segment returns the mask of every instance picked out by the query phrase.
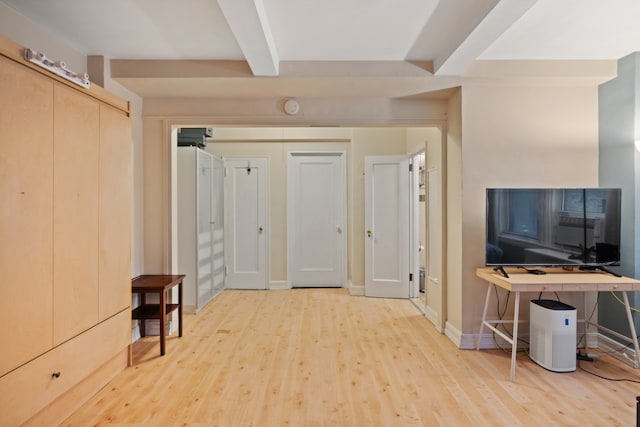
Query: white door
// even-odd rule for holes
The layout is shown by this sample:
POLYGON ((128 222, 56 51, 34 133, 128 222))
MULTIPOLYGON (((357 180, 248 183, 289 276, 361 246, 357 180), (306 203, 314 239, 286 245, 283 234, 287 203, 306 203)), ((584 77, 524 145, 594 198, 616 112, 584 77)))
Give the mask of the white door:
POLYGON ((340 287, 344 285, 346 273, 346 170, 345 152, 318 153, 300 152, 290 152, 288 157, 287 196, 288 276, 290 287, 303 286, 340 287))
POLYGON ((365 295, 376 297, 409 298, 409 234, 410 230, 409 225, 409 159, 405 156, 371 156, 365 158, 365 295))
POLYGON ((223 160, 225 165, 224 190, 225 265, 227 274, 225 278, 225 287, 233 289, 267 289, 267 267, 267 160, 263 158, 228 158, 223 160))

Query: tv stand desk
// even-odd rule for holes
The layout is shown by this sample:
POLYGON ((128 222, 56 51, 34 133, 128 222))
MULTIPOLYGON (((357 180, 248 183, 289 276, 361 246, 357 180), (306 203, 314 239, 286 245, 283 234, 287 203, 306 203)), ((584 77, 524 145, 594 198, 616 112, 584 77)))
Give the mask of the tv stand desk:
POLYGON ((525 271, 515 268, 506 269, 508 278, 490 268, 476 268, 476 276, 488 282, 488 286, 478 338, 476 349, 479 350, 484 326, 488 328, 510 343, 512 347, 511 362, 511 381, 515 381, 516 355, 517 351, 520 299, 520 294, 526 292, 532 293, 549 292, 580 292, 585 293, 584 297, 586 310, 586 292, 601 291, 618 291, 622 293, 627 318, 630 329, 631 337, 627 337, 598 324, 584 318, 585 346, 587 345, 586 334, 587 326, 593 326, 621 339, 633 344, 635 352, 633 361, 635 369, 640 367, 640 350, 628 298, 627 291, 640 291, 640 280, 624 277, 616 277, 612 275, 600 272, 572 272, 557 268, 544 269, 548 273, 544 275, 529 274, 525 271), (514 312, 513 320, 487 319, 487 309, 490 301, 491 291, 496 286, 515 293, 514 312), (513 323, 513 337, 509 337, 495 326, 502 323, 513 323))

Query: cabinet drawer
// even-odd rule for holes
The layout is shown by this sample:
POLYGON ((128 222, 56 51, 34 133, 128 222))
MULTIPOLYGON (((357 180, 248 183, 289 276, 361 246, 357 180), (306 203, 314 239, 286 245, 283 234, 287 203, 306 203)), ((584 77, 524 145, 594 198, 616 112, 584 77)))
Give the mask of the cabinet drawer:
POLYGON ((70 389, 131 343, 131 314, 128 308, 83 333, 43 354, 37 358, 0 378, 0 410, 3 425, 20 425, 58 397, 70 389))

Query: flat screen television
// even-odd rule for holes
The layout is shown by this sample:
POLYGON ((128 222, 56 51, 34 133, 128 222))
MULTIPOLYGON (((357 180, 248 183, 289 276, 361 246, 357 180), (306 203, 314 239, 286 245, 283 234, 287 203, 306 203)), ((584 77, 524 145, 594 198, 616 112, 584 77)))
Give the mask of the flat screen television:
POLYGON ((555 188, 551 189, 531 188, 492 188, 486 190, 486 265, 499 267, 506 266, 558 266, 599 267, 620 265, 621 189, 611 188, 555 188))

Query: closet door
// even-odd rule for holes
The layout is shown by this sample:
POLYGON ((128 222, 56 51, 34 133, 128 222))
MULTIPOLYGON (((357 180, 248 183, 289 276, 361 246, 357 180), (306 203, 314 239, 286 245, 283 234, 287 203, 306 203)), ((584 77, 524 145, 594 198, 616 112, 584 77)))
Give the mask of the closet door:
POLYGON ((98 319, 98 246, 99 103, 72 89, 56 84, 54 90, 55 115, 54 120, 54 238, 53 242, 54 256, 53 270, 54 284, 54 345, 59 344, 96 324, 98 319))
POLYGON ((0 330, 0 341, 8 351, 0 351, 0 376, 51 348, 52 338, 52 225, 53 169, 53 84, 47 79, 4 58, 0 58, 0 160, 0 272, 2 272, 0 310, 3 321, 0 330))
POLYGON ((101 321, 131 305, 131 210, 132 154, 130 119, 123 113, 107 106, 100 106, 99 221, 99 320, 101 321))

